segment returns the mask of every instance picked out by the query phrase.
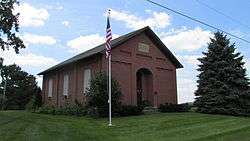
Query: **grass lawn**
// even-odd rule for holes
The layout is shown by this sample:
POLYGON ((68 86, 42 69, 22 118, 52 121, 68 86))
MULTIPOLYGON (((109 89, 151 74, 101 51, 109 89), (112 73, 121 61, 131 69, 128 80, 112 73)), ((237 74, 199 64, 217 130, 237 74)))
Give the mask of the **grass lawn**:
POLYGON ((5 111, 0 113, 0 140, 9 141, 13 141, 18 140, 22 141, 26 140, 39 141, 62 141, 66 140, 73 141, 148 141, 167 141, 198 140, 204 141, 208 140, 217 141, 215 140, 236 141, 250 141, 250 118, 215 115, 210 115, 194 113, 171 113, 136 116, 118 118, 114 118, 113 122, 114 126, 110 127, 107 127, 107 119, 95 119, 83 117, 56 116, 30 113, 23 111, 5 111))

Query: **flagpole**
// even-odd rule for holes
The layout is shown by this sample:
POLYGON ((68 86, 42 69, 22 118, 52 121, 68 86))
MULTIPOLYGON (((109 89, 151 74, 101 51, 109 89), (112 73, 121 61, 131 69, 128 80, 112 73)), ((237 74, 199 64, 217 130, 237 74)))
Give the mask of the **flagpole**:
POLYGON ((111 109, 112 111, 111 105, 112 107, 111 102, 111 53, 109 56, 109 126, 112 126, 112 116, 111 109))
MULTIPOLYGON (((109 124, 107 125, 112 126, 112 109, 111 105, 112 107, 111 100, 112 102, 111 97, 111 70, 112 72, 111 67, 111 45, 110 48, 108 55, 108 60, 109 58, 108 63, 108 86, 109 84, 108 89, 109 89, 108 93, 109 97, 108 103, 109 101, 109 124)), ((109 8, 108 13, 108 25, 110 29, 109 16, 110 18, 110 11, 111 11, 109 8)), ((112 39, 112 34, 111 37, 112 39)))

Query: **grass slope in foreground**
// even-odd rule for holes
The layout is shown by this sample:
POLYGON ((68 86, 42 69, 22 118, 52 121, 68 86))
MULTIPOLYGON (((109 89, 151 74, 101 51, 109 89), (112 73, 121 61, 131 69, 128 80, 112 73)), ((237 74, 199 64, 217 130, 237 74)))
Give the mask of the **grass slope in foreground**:
POLYGON ((9 141, 13 141, 17 140, 24 141, 28 140, 37 141, 62 141, 66 140, 75 141, 130 141, 167 141, 198 140, 206 141, 207 140, 219 141, 223 140, 228 141, 246 141, 250 140, 250 118, 203 114, 195 113, 174 113, 160 114, 137 116, 117 118, 114 118, 113 122, 114 126, 110 127, 107 127, 107 119, 95 119, 84 117, 55 116, 30 113, 22 111, 5 111, 0 113, 0 140, 9 141))

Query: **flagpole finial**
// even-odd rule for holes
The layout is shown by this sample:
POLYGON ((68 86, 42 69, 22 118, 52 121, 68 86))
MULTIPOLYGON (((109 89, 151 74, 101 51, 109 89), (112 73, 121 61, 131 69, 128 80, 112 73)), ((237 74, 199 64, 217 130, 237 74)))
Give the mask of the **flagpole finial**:
POLYGON ((110 15, 111 10, 110 7, 107 11, 108 15, 110 15))

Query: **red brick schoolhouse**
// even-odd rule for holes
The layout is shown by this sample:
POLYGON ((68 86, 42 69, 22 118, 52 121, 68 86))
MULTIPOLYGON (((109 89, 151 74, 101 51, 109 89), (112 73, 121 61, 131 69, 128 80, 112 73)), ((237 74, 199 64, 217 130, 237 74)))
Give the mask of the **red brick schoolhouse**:
MULTIPOLYGON (((156 107, 164 103, 177 103, 176 69, 184 67, 182 65, 151 29, 148 26, 143 28, 119 37, 111 41, 112 53, 112 77, 117 80, 121 88, 122 94, 123 95, 121 100, 123 104, 132 105, 136 105, 139 101, 146 100, 156 107)), ((97 72, 102 72, 107 70, 107 61, 105 51, 105 44, 101 44, 101 45, 75 56, 38 74, 43 76, 43 82, 42 95, 44 103, 59 106, 63 105, 67 102, 75 102, 75 100, 82 102, 86 102, 85 94, 86 90, 89 86, 90 79, 94 77, 97 72)))

